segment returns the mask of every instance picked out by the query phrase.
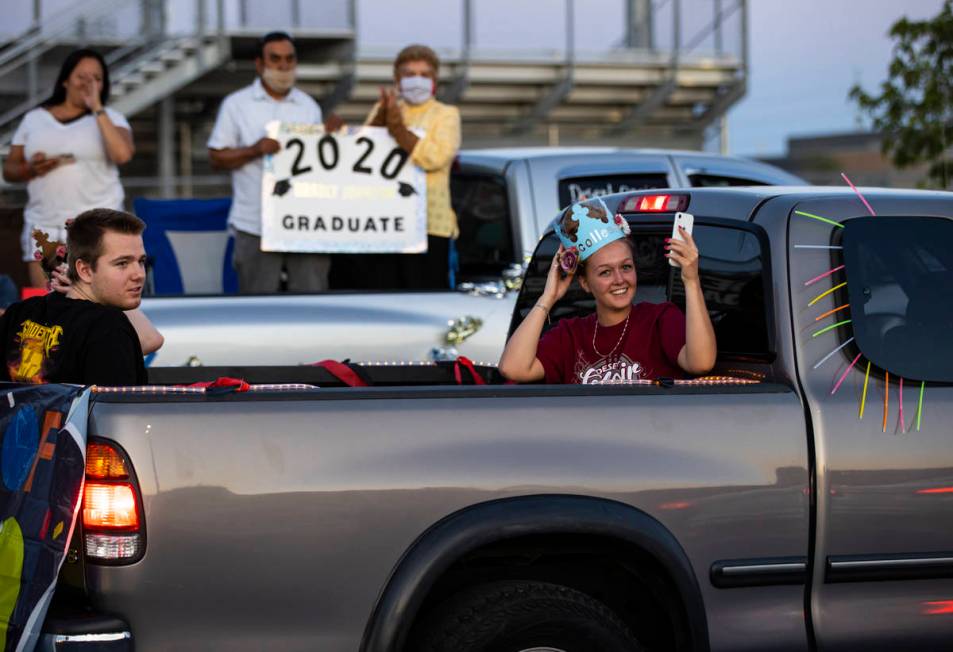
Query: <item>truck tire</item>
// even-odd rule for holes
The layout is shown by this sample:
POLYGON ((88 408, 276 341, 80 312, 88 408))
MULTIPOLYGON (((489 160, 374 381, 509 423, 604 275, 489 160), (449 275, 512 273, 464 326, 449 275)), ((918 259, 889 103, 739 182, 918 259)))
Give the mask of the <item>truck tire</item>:
POLYGON ((640 652, 644 649, 629 631, 624 622, 604 604, 586 594, 562 585, 531 581, 499 581, 476 586, 455 595, 425 619, 420 630, 420 641, 412 649, 427 652, 640 652))

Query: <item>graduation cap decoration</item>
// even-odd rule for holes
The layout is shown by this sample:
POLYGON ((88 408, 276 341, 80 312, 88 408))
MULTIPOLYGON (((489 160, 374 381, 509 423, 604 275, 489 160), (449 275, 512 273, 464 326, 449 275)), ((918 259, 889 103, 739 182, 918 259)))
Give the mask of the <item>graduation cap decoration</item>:
POLYGON ((281 179, 276 182, 272 194, 280 197, 285 195, 291 188, 291 183, 290 179, 281 179))
POLYGON ((398 193, 403 197, 408 197, 414 194, 418 194, 412 185, 405 182, 398 182, 399 184, 398 193))

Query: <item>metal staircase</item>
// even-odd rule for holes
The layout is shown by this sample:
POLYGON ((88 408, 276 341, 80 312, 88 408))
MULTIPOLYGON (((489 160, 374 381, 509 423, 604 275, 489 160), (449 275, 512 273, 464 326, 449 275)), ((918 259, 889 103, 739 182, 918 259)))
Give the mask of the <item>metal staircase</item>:
POLYGON ((149 0, 96 0, 73 5, 68 11, 44 23, 37 22, 26 32, 8 42, 0 52, 0 81, 0 92, 5 91, 0 116, 0 150, 5 151, 22 116, 47 96, 63 56, 72 48, 92 45, 101 50, 110 69, 111 87, 111 106, 129 117, 154 105, 228 61, 231 56, 230 43, 224 33, 222 0, 216 2, 217 24, 211 27, 206 24, 208 6, 206 0, 195 0, 196 14, 200 19, 192 35, 169 35, 164 28, 163 3, 149 0), (124 36, 89 29, 107 18, 130 8, 140 11, 140 30, 135 34, 124 36))
POLYGON ((125 115, 134 115, 176 92, 209 72, 218 68, 232 57, 228 39, 215 36, 179 37, 162 43, 137 57, 116 71, 110 105, 125 115))

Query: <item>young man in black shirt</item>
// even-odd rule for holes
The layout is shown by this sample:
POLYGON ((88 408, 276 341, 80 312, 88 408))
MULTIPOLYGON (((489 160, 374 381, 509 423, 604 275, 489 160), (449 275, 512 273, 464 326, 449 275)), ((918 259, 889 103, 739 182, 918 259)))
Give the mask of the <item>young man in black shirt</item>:
POLYGON ((137 216, 110 209, 92 209, 79 215, 68 228, 68 275, 72 283, 66 295, 55 292, 11 305, 0 319, 0 342, 4 363, 0 376, 0 380, 31 383, 71 383, 87 385, 140 385, 148 383, 138 336, 123 311, 138 307, 145 278, 145 252, 141 235, 145 225, 137 216))

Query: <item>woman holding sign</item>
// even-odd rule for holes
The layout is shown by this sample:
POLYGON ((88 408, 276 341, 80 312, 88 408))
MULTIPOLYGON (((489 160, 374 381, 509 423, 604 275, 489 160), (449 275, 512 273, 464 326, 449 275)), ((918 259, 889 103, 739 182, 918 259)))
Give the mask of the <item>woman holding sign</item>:
POLYGON ((389 133, 410 156, 410 160, 426 172, 428 251, 423 255, 395 255, 397 263, 396 275, 402 288, 414 289, 449 288, 449 243, 459 235, 456 215, 451 206, 449 185, 450 169, 460 147, 461 135, 459 109, 435 100, 439 59, 432 49, 423 45, 410 45, 399 52, 394 62, 395 89, 381 89, 381 98, 371 111, 367 124, 387 127, 389 133), (418 137, 411 129, 423 130, 424 136, 418 137))

